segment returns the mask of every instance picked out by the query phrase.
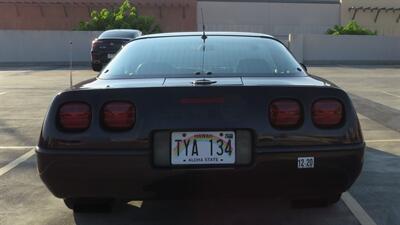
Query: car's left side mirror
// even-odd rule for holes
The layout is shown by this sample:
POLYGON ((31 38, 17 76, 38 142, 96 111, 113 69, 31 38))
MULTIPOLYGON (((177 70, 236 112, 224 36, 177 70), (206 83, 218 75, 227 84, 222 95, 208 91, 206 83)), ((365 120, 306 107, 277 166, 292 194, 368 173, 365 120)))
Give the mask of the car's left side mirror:
POLYGON ((302 63, 299 64, 302 66, 303 70, 307 72, 308 71, 306 65, 302 63))

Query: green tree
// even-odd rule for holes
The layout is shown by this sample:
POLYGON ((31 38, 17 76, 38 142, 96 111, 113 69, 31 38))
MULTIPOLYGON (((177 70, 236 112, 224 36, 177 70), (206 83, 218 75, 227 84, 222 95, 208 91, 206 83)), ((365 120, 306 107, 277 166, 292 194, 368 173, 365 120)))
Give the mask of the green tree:
POLYGON ((157 33, 161 32, 160 26, 156 23, 154 18, 149 16, 141 16, 137 14, 136 7, 130 4, 129 0, 125 0, 117 9, 103 9, 99 11, 95 10, 91 12, 90 19, 89 21, 81 21, 79 25, 78 30, 82 30, 86 31, 97 30, 122 29, 136 29, 141 30, 144 34, 157 33))
POLYGON ((372 31, 368 29, 361 27, 356 21, 352 20, 349 23, 344 26, 338 25, 336 25, 332 28, 328 29, 326 33, 328 34, 335 35, 377 35, 377 31, 372 31))

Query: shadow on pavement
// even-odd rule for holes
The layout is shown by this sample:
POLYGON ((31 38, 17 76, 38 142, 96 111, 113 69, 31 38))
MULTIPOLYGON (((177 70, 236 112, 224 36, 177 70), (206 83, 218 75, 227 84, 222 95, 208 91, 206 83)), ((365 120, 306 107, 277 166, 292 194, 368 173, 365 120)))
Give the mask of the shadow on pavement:
POLYGON ((129 205, 123 206, 120 211, 108 214, 81 214, 75 213, 74 218, 77 225, 128 224, 182 224, 186 225, 191 224, 207 225, 228 224, 233 225, 268 224, 325 225, 354 225, 359 224, 351 214, 344 204, 340 202, 333 206, 324 208, 298 209, 292 209, 288 200, 282 199, 251 199, 237 198, 239 199, 209 200, 201 200, 191 201, 187 200, 177 201, 147 201, 143 202, 143 206, 139 208, 129 205))
POLYGON ((26 135, 19 130, 21 129, 9 127, 7 123, 4 120, 0 119, 0 134, 3 133, 7 135, 13 136, 16 139, 22 143, 27 144, 29 145, 31 142, 31 138, 26 135))
POLYGON ((350 190, 350 192, 357 200, 366 211, 375 221, 378 225, 394 225, 400 224, 400 156, 392 154, 376 149, 367 147, 366 152, 364 166, 362 173, 350 190))
MULTIPOLYGON (((192 201, 188 200, 174 201, 167 200, 155 201, 145 201, 141 208, 126 204, 122 206, 120 210, 109 214, 74 214, 74 219, 77 225, 128 224, 204 224, 228 224, 239 225, 246 224, 317 225, 350 225, 359 223, 341 201, 335 205, 325 208, 292 209, 287 199, 267 198, 268 199, 246 198, 238 198, 236 199, 208 200, 200 200, 192 201)), ((373 219, 380 225, 389 225, 400 224, 400 188, 400 157, 375 149, 367 148, 364 168, 360 177, 352 188, 350 192, 373 219)))
POLYGON ((353 94, 349 94, 357 111, 358 112, 367 117, 393 130, 400 132, 400 110, 375 102, 363 97, 353 94))

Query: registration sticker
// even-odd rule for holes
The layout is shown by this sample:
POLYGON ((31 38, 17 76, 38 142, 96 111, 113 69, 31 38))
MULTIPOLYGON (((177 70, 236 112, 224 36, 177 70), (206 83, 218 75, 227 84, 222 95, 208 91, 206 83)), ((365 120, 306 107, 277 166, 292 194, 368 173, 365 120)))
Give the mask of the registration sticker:
POLYGON ((314 157, 298 157, 297 162, 297 168, 299 169, 314 168, 314 164, 315 160, 314 157))

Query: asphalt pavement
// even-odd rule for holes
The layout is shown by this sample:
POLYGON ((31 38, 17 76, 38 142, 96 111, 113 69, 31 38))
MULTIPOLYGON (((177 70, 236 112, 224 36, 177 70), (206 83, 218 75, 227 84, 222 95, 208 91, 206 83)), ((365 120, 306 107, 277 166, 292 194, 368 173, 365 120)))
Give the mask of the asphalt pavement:
MULTIPOLYGON (((317 208, 295 209, 291 208, 288 199, 279 197, 267 199, 248 199, 242 198, 218 200, 141 201, 132 202, 123 206, 117 211, 107 214, 75 214, 64 206, 62 200, 56 198, 47 190, 38 177, 33 149, 37 143, 43 118, 52 99, 58 92, 69 86, 69 72, 66 68, 42 67, 0 68, 0 225, 73 224, 84 225, 97 224, 208 224, 226 224, 321 225, 400 225, 400 73, 400 67, 390 66, 331 66, 329 67, 310 67, 309 72, 332 81, 346 90, 350 95, 357 110, 367 145, 364 168, 360 177, 338 204, 325 208, 317 208)), ((76 68, 73 72, 74 83, 93 77, 96 73, 86 68, 76 68)))

